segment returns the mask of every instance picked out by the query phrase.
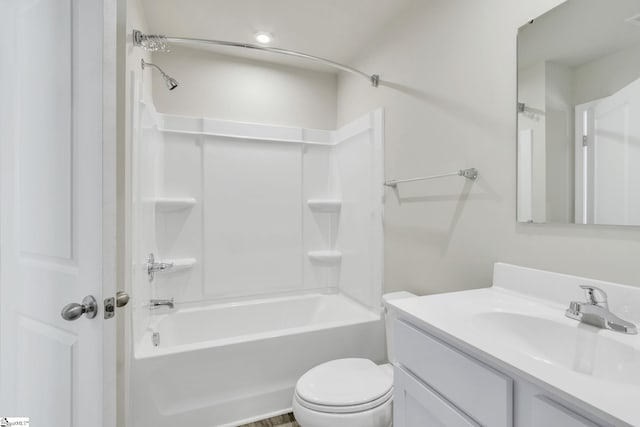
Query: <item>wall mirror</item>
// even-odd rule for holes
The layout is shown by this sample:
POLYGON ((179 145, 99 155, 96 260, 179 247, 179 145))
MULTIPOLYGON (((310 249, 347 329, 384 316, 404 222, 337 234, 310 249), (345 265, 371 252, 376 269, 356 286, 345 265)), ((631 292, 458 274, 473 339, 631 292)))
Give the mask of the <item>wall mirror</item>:
POLYGON ((518 222, 620 225, 640 226, 640 0, 568 0, 557 7, 524 25, 518 32, 517 167, 517 218, 518 222))

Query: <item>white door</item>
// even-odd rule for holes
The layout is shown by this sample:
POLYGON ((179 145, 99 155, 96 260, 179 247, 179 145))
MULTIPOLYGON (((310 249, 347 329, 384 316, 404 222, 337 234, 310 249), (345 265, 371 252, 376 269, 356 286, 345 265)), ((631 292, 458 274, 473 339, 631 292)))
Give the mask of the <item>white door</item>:
POLYGON ((0 74, 2 85, 0 106, 0 417, 29 417, 32 426, 81 427, 115 427, 115 319, 104 320, 103 300, 115 292, 115 9, 111 0, 0 0, 0 74), (78 303, 91 294, 98 302, 97 316, 91 320, 85 315, 74 321, 63 320, 61 309, 70 302, 78 303))
POLYGON ((577 150, 576 163, 576 221, 581 223, 604 224, 640 225, 640 176, 637 172, 637 166, 640 162, 640 121, 636 118, 640 117, 640 78, 611 96, 576 107, 577 150))

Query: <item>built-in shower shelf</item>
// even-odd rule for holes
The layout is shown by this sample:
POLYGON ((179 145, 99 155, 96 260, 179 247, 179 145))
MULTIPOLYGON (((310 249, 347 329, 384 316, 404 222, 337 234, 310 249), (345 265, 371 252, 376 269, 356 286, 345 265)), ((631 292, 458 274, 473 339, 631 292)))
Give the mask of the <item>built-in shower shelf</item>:
POLYGON ((157 212, 163 212, 167 213, 190 209, 194 206, 197 202, 195 198, 158 198, 154 200, 157 212))
POLYGON ((314 262, 326 264, 334 264, 340 262, 342 258, 342 253, 338 251, 333 251, 327 250, 325 251, 312 251, 308 252, 308 256, 311 261, 314 262))
POLYGON ((330 213, 339 212, 341 208, 341 204, 342 204, 341 200, 335 199, 307 199, 307 204, 311 210, 318 212, 325 212, 330 213))

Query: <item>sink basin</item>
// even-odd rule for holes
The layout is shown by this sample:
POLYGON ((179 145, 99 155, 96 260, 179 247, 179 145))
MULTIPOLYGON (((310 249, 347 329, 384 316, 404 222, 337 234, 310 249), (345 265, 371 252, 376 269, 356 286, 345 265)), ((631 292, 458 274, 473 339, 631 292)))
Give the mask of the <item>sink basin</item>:
POLYGON ((625 337, 618 339, 611 338, 610 334, 616 333, 577 322, 573 325, 567 324, 562 317, 557 320, 508 312, 486 312, 473 314, 471 321, 474 329, 480 334, 487 334, 505 339, 507 344, 512 350, 543 363, 572 370, 578 373, 609 381, 640 386, 640 351, 622 341, 625 337))
POLYGON ((390 301, 389 307, 400 319, 410 323, 478 360, 513 378, 530 382, 553 397, 559 393, 575 407, 605 418, 599 425, 640 426, 638 399, 640 395, 640 336, 601 329, 567 318, 565 312, 571 301, 587 301, 584 286, 598 288, 607 294, 611 312, 630 322, 640 325, 640 287, 630 286, 499 263, 495 265, 492 287, 390 301))

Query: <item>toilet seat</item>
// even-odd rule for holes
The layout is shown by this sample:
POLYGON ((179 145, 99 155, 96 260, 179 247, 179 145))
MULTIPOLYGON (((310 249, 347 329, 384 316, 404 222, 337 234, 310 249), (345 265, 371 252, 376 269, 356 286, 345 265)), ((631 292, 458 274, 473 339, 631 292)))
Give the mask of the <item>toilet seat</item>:
POLYGON ((297 392, 295 393, 294 397, 299 404, 303 407, 314 411, 335 414, 348 414, 366 411, 381 406, 393 398, 393 387, 386 394, 375 400, 356 405, 335 406, 316 404, 306 401, 299 396, 297 392))
POLYGON ((297 383, 294 398, 301 406, 314 411, 339 414, 355 413, 365 411, 383 405, 393 397, 393 380, 392 375, 388 369, 384 369, 367 359, 352 358, 334 360, 317 366, 303 375, 297 383))

